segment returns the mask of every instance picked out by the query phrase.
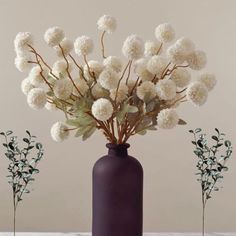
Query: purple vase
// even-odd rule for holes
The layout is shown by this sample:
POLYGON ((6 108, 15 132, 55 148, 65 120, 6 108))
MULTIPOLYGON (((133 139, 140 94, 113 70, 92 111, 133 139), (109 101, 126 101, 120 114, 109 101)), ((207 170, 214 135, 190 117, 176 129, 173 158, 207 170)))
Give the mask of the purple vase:
POLYGON ((142 236, 143 226, 143 170, 141 164, 133 157, 128 155, 127 149, 129 148, 130 144, 122 144, 118 145, 114 144, 107 144, 108 151, 108 155, 101 157, 95 164, 93 170, 93 213, 92 232, 92 236, 142 236))

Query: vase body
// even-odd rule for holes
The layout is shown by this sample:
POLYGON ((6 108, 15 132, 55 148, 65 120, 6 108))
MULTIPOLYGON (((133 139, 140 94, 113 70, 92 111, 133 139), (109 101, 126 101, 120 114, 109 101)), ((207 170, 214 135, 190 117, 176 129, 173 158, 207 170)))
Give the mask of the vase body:
POLYGON ((143 170, 141 165, 137 159, 128 155, 127 150, 129 146, 128 144, 122 144, 118 145, 114 144, 107 144, 108 150, 108 155, 101 157, 95 164, 93 170, 93 213, 92 232, 92 236, 142 236, 143 226, 143 170))

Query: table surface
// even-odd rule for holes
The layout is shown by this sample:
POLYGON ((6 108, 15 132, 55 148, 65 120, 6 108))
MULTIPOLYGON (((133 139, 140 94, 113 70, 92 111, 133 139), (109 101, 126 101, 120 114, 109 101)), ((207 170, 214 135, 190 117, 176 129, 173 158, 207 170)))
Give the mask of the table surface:
MULTIPOLYGON (((20 233, 16 233, 16 236, 66 236, 64 235, 73 236, 91 236, 91 233, 59 233, 61 232, 55 233, 33 233, 27 232, 29 233, 22 232, 18 232, 20 233)), ((188 233, 184 232, 186 233, 144 233, 144 235, 142 236, 201 236, 201 233, 188 233)), ((205 233, 205 236, 236 236, 236 233, 205 233)), ((5 232, 7 233, 2 232, 1 234, 0 232, 0 236, 11 236, 14 234, 5 232)))

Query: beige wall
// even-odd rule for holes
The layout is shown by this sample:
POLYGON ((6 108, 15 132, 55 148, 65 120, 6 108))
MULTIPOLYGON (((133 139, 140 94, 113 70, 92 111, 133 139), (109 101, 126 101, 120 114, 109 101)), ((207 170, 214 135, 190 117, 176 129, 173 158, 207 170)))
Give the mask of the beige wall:
MULTIPOLYGON (((131 33, 136 33, 146 39, 154 39, 153 32, 156 25, 163 22, 170 22, 175 28, 179 37, 185 35, 195 40, 199 47, 207 52, 209 61, 208 66, 209 71, 215 72, 218 78, 218 84, 216 88, 210 95, 208 103, 200 109, 195 108, 187 103, 179 111, 182 117, 188 121, 188 125, 169 131, 160 131, 130 140, 131 145, 130 154, 136 156, 142 162, 145 172, 144 213, 144 231, 200 231, 200 188, 194 175, 195 169, 195 161, 190 143, 191 137, 188 133, 188 129, 200 126, 208 132, 212 131, 214 127, 218 127, 228 134, 232 141, 236 144, 235 126, 236 116, 236 101, 235 97, 236 81, 235 69, 236 65, 236 12, 236 0, 177 0, 116 1, 106 0, 95 1, 67 0, 40 0, 0 0, 0 68, 1 72, 0 87, 0 105, 1 109, 0 122, 0 129, 12 129, 21 136, 26 128, 30 130, 40 138, 45 146, 45 157, 40 166, 41 172, 33 186, 34 190, 23 202, 19 207, 18 218, 18 230, 25 231, 90 231, 91 223, 91 169, 96 160, 106 152, 104 138, 98 133, 84 144, 80 139, 72 138, 68 141, 61 144, 53 142, 50 137, 49 130, 52 124, 63 117, 60 113, 37 112, 32 110, 27 106, 26 101, 19 88, 24 75, 19 73, 14 67, 13 39, 18 31, 30 31, 34 34, 40 48, 45 55, 52 55, 51 49, 45 47, 42 38, 44 31, 51 26, 58 25, 65 29, 67 36, 72 39, 79 35, 86 34, 91 36, 98 42, 96 23, 98 17, 105 13, 113 15, 118 19, 118 28, 116 33, 109 38, 108 49, 112 54, 121 55, 120 48, 125 37, 131 33)), ((207 230, 212 231, 236 231, 236 187, 235 183, 236 175, 236 161, 234 155, 230 163, 230 171, 224 180, 224 189, 215 195, 212 201, 209 201, 207 216, 207 230)), ((7 164, 3 156, 3 148, 1 150, 0 169, 0 231, 6 231, 11 230, 12 205, 10 189, 5 179, 7 164)), ((93 57, 99 58, 97 50, 93 57)))

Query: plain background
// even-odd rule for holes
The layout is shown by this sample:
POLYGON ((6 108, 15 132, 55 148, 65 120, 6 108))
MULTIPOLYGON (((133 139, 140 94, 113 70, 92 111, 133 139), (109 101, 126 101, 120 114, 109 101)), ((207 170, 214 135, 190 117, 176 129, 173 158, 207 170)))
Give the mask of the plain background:
MULTIPOLYGON (((20 91, 20 82, 26 75, 18 72, 14 66, 13 39, 19 31, 31 31, 37 40, 36 46, 46 57, 50 63, 53 59, 52 49, 48 48, 43 41, 43 35, 46 29, 57 24, 64 29, 68 38, 74 39, 78 36, 85 34, 93 38, 97 47, 92 57, 101 60, 99 48, 99 33, 96 27, 96 21, 102 14, 110 14, 116 17, 118 22, 118 29, 113 35, 106 37, 107 50, 112 55, 121 55, 120 49, 125 38, 132 33, 136 33, 144 39, 154 39, 154 29, 159 23, 168 22, 175 26, 177 37, 186 36, 192 38, 200 49, 205 50, 208 56, 208 63, 207 70, 216 74, 218 81, 216 89, 210 94, 208 102, 202 108, 196 108, 189 104, 183 105, 179 110, 180 115, 189 124, 169 131, 161 131, 148 133, 145 137, 138 136, 130 140, 130 154, 137 157, 142 164, 145 172, 144 199, 144 231, 200 231, 201 226, 200 216, 201 212, 200 187, 196 180, 195 171, 196 159, 192 153, 191 136, 187 131, 191 128, 201 127, 210 134, 216 126, 225 133, 236 144, 235 126, 236 118, 236 101, 235 97, 236 85, 236 76, 235 72, 236 62, 236 13, 236 0, 148 0, 144 1, 132 0, 127 1, 123 0, 118 1, 104 0, 96 1, 66 0, 0 0, 0 68, 1 72, 0 85, 0 130, 12 129, 20 136, 24 135, 24 130, 28 129, 34 134, 38 136, 45 146, 45 158, 40 165, 41 173, 37 176, 33 186, 33 192, 29 195, 24 197, 24 201, 19 205, 17 227, 18 231, 91 231, 91 176, 92 166, 98 158, 107 152, 104 137, 98 132, 84 144, 80 139, 72 138, 65 142, 60 144, 53 142, 50 137, 50 128, 53 123, 64 118, 60 112, 51 113, 45 110, 41 111, 34 111, 28 107, 25 96, 20 91)), ((229 163, 230 169, 224 180, 224 189, 214 195, 207 208, 207 231, 236 231, 236 187, 235 183, 236 175, 236 162, 234 154, 229 163)), ((6 179, 8 162, 4 158, 4 149, 0 148, 1 155, 0 164, 0 231, 10 231, 12 227, 12 206, 11 191, 6 179)))

